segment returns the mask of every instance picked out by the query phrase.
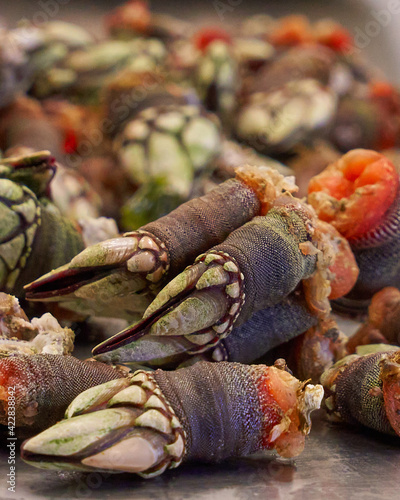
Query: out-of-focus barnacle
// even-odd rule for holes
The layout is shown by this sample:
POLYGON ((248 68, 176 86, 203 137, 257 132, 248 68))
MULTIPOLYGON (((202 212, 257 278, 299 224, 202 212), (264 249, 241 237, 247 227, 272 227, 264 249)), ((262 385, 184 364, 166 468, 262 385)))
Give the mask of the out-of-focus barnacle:
POLYGON ((172 82, 166 73, 158 69, 153 71, 147 71, 141 72, 129 70, 123 70, 115 75, 103 90, 106 118, 109 120, 106 132, 109 136, 114 137, 121 129, 126 122, 133 119, 142 111, 147 108, 165 105, 176 105, 195 104, 200 102, 194 90, 180 86, 172 82))
POLYGON ((147 1, 139 0, 130 0, 112 11, 106 16, 105 21, 107 29, 112 37, 120 39, 130 39, 136 36, 140 36, 147 35, 150 27, 151 15, 147 1))
POLYGON ((42 98, 51 95, 58 94, 69 95, 73 98, 86 103, 98 103, 99 91, 116 72, 125 68, 134 71, 147 71, 155 69, 157 65, 161 65, 164 61, 166 56, 166 50, 162 42, 154 39, 143 39, 139 38, 131 41, 107 40, 72 52, 59 61, 57 65, 49 68, 39 74, 34 85, 35 94, 42 98))
MULTIPOLYGON (((42 158, 32 148, 18 147, 13 147, 6 152, 12 155, 11 161, 14 161, 14 172, 7 175, 7 177, 30 187, 36 194, 40 196, 44 195, 51 199, 62 215, 72 220, 78 221, 90 218, 98 218, 101 205, 101 199, 84 178, 76 169, 68 168, 59 163, 52 164, 52 156, 47 152, 42 152, 42 158), (28 164, 26 170, 21 166, 15 168, 17 162, 23 158, 31 158, 31 164, 28 164), (33 172, 34 162, 36 162, 36 172, 33 172), (38 185, 39 181, 42 185, 41 189, 38 185)), ((3 165, 4 166, 8 160, 4 160, 3 165)))
POLYGON ((280 162, 272 158, 259 154, 253 149, 232 140, 223 139, 221 145, 221 150, 219 155, 214 161, 214 169, 213 178, 220 180, 225 180, 235 176, 235 169, 244 165, 249 165, 261 167, 266 166, 277 170, 281 175, 288 176, 293 176, 294 172, 292 169, 280 162))
POLYGON ((266 41, 262 39, 251 37, 250 36, 246 37, 242 36, 243 37, 235 37, 232 41, 232 50, 237 61, 241 72, 245 77, 257 71, 267 63, 271 61, 275 54, 273 46, 266 41))
POLYGON ((23 96, 19 96, 14 102, 2 110, 0 118, 0 146, 5 152, 11 148, 22 147, 31 148, 36 151, 50 149, 54 157, 60 160, 63 155, 63 138, 61 132, 51 122, 38 101, 34 99, 23 96))
POLYGON ((166 42, 170 42, 178 38, 186 37, 192 32, 192 24, 169 15, 156 13, 151 12, 147 1, 143 0, 129 0, 106 16, 106 26, 112 37, 124 40, 128 40, 140 36, 145 36, 158 38, 166 42))
POLYGON ((327 141, 321 139, 315 141, 310 145, 301 144, 297 145, 293 151, 293 156, 287 159, 287 165, 293 170, 299 190, 297 194, 300 198, 307 195, 309 182, 311 178, 317 175, 329 165, 339 159, 340 153, 327 141))
POLYGON ((230 126, 232 119, 232 115, 236 108, 237 96, 239 89, 239 78, 238 65, 231 48, 229 44, 220 40, 215 40, 208 44, 198 61, 195 73, 195 85, 202 101, 206 108, 211 111, 217 113, 225 127, 230 126))
POLYGON ((0 108, 11 103, 18 92, 25 91, 30 88, 38 75, 59 61, 71 50, 76 49, 92 42, 92 38, 84 29, 72 24, 59 21, 44 22, 39 27, 24 21, 17 28, 10 30, 0 29, 0 108))
POLYGON ((184 199, 188 197, 191 190, 194 177, 211 165, 212 161, 219 153, 221 137, 221 133, 219 123, 215 116, 202 111, 198 106, 177 106, 171 105, 148 108, 143 111, 133 120, 127 123, 121 134, 115 139, 114 148, 123 166, 135 184, 141 185, 151 180, 165 179, 168 193, 180 196, 184 199))
POLYGON ((55 170, 54 160, 49 153, 45 151, 26 156, 5 159, 0 162, 0 207, 1 213, 0 236, 0 286, 2 291, 11 292, 17 295, 22 292, 22 286, 27 282, 60 265, 83 249, 83 243, 79 230, 67 219, 61 216, 57 208, 50 203, 48 199, 42 197, 46 192, 48 184, 55 170), (36 191, 36 195, 27 185, 36 191))
POLYGON ((258 38, 263 38, 272 30, 276 23, 276 20, 270 16, 266 14, 258 14, 251 16, 247 17, 243 20, 242 20, 237 28, 237 33, 242 36, 258 38))
POLYGON ((349 353, 354 353, 358 345, 383 343, 400 345, 400 292, 397 288, 391 287, 386 287, 373 295, 368 310, 368 316, 366 320, 349 340, 347 345, 349 353))
POLYGON ((18 300, 14 297, 0 292, 0 358, 25 354, 38 354, 67 355, 72 352, 75 335, 71 329, 66 327, 62 328, 56 319, 49 313, 44 314, 41 318, 33 318, 30 322, 24 312, 20 307, 18 300))
POLYGON ((332 50, 324 47, 308 46, 295 47, 285 52, 263 68, 250 78, 244 83, 243 94, 247 97, 259 92, 269 92, 274 91, 291 82, 301 80, 306 80, 310 79, 315 80, 323 86, 328 86, 332 79, 335 66, 336 57, 332 50))
POLYGON ((314 38, 313 35, 311 23, 307 17, 303 15, 290 15, 277 20, 266 35, 267 39, 274 45, 278 47, 288 47, 306 44, 312 42, 314 38))
POLYGON ((280 351, 279 354, 284 354, 287 360, 288 366, 296 376, 302 379, 309 379, 314 383, 318 383, 323 372, 329 368, 337 361, 341 359, 348 354, 347 349, 347 337, 340 330, 336 322, 333 318, 327 318, 319 321, 317 325, 313 326, 306 332, 290 341, 288 345, 284 347, 284 352, 280 351))
POLYGON ((170 191, 168 181, 164 178, 159 178, 151 179, 139 187, 132 197, 130 197, 121 209, 121 215, 120 224, 124 231, 133 231, 170 213, 187 200, 178 193, 170 191))
POLYGON ((235 127, 235 132, 238 137, 259 151, 265 153, 282 153, 288 151, 301 142, 309 140, 326 131, 332 120, 336 111, 337 99, 335 93, 323 86, 315 80, 305 79, 287 83, 278 90, 267 93, 263 92, 253 93, 250 97, 248 102, 241 107, 235 127))
POLYGON ((329 136, 330 141, 343 152, 356 148, 365 148, 379 150, 393 148, 399 146, 400 114, 400 99, 399 92, 392 86, 385 82, 372 82, 360 92, 347 95, 341 99, 329 136))
POLYGON ((8 31, 4 28, 0 26, 0 109, 12 103, 18 93, 27 89, 29 85, 29 80, 28 59, 25 52, 12 31, 8 31))

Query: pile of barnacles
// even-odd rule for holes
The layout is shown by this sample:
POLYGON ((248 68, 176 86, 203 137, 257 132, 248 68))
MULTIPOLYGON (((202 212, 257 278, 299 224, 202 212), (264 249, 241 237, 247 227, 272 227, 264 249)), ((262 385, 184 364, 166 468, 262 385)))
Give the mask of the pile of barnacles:
POLYGON ((195 32, 186 22, 151 12, 146 1, 132 0, 106 16, 107 38, 98 42, 81 27, 53 20, 38 27, 26 22, 14 29, 0 31, 0 147, 5 152, 0 162, 0 424, 10 426, 8 393, 12 387, 14 427, 32 436, 21 445, 22 458, 36 467, 88 471, 132 472, 150 478, 185 461, 218 461, 272 448, 286 458, 300 454, 311 427, 310 413, 322 404, 330 418, 400 436, 400 196, 397 147, 400 135, 400 94, 359 56, 346 29, 328 19, 313 24, 299 15, 276 20, 264 15, 251 17, 229 30, 207 27, 195 32), (119 318, 127 326, 92 349, 93 358, 83 361, 71 355, 75 335, 70 326, 79 320, 83 336, 89 320, 101 330, 100 318, 119 318), (361 328, 349 339, 339 329, 331 310, 360 318, 361 328))

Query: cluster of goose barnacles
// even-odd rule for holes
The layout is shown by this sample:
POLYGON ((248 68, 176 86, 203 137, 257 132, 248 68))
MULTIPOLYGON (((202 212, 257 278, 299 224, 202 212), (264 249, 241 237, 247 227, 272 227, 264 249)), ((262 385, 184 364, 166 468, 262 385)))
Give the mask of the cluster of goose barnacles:
POLYGON ((218 461, 272 448, 285 458, 300 455, 311 427, 310 413, 323 405, 329 418, 400 435, 400 328, 400 204, 397 148, 400 126, 400 94, 351 50, 351 36, 332 20, 311 24, 299 15, 277 20, 262 15, 245 20, 231 34, 221 29, 204 29, 192 34, 186 22, 151 13, 146 2, 133 0, 107 16, 108 39, 96 42, 82 27, 55 22, 0 31, 0 80, 0 146, 5 153, 0 163, 0 424, 7 425, 7 390, 14 386, 16 428, 31 436, 21 447, 22 459, 36 467, 88 471, 134 472, 151 478, 186 461, 218 461), (92 348, 93 358, 83 361, 71 355, 74 342, 73 322, 80 321, 82 338, 89 317, 118 318, 127 326, 92 348), (332 312, 356 315, 363 323, 350 339, 339 330, 332 312))

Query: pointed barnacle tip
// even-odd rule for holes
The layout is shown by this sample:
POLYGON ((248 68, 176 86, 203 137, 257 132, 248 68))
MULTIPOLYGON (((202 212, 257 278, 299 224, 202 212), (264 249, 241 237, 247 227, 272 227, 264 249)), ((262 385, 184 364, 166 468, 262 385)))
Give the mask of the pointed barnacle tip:
POLYGON ((304 435, 306 435, 310 432, 311 426, 311 421, 310 414, 315 410, 320 409, 322 400, 324 395, 324 390, 321 384, 316 385, 310 384, 304 385, 304 384, 299 388, 298 399, 298 410, 300 415, 301 423, 301 430, 304 435))

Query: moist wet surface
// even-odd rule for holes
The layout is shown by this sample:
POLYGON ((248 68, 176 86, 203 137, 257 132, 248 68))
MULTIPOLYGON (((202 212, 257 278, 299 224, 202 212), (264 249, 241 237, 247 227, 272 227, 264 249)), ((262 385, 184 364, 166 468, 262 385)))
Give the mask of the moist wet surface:
POLYGON ((6 441, 7 435, 3 435, 0 457, 0 498, 7 500, 60 498, 71 499, 89 498, 98 499, 198 499, 280 499, 312 500, 326 498, 333 500, 346 498, 359 499, 392 499, 398 497, 398 473, 400 465, 400 438, 380 435, 372 431, 327 422, 323 412, 319 411, 313 419, 313 429, 307 440, 305 450, 297 459, 281 459, 273 452, 264 452, 245 458, 217 464, 185 464, 175 470, 168 471, 158 478, 146 480, 134 475, 94 473, 86 474, 66 472, 61 473, 36 469, 24 463, 17 457, 15 476, 16 482, 15 493, 7 490, 7 475, 9 468, 7 462, 6 441))

